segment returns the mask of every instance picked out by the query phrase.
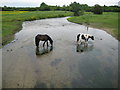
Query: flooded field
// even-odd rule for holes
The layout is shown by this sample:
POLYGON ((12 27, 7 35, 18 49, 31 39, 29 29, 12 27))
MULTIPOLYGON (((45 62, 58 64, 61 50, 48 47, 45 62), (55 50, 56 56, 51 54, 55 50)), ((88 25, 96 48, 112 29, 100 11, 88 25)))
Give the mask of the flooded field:
POLYGON ((2 69, 3 76, 2 80, 3 86, 3 88, 89 88, 116 88, 118 85, 118 41, 110 35, 108 34, 104 31, 98 29, 92 28, 88 28, 88 32, 86 27, 82 25, 72 23, 67 21, 66 18, 55 18, 51 19, 47 19, 32 21, 28 21, 23 23, 23 27, 21 31, 15 34, 15 40, 14 40, 9 44, 4 47, 3 46, 2 53, 3 61, 2 59, 3 71, 2 69), (47 47, 43 48, 42 46, 43 42, 40 42, 39 48, 36 48, 34 39, 37 34, 48 34, 53 40, 53 47, 49 46, 47 49, 47 47), (94 41, 90 40, 89 39, 88 46, 89 47, 84 47, 76 44, 76 38, 79 33, 88 33, 94 35, 95 39, 94 41))

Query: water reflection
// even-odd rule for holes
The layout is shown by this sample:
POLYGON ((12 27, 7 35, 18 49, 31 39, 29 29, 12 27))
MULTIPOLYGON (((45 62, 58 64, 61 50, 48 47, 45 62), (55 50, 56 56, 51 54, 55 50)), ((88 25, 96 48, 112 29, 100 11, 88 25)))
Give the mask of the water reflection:
POLYGON ((43 48, 36 47, 36 55, 41 55, 51 52, 53 50, 53 46, 49 46, 51 47, 41 47, 43 48))
POLYGON ((76 47, 76 52, 80 52, 80 53, 92 51, 94 46, 93 44, 85 46, 80 44, 77 44, 76 47))

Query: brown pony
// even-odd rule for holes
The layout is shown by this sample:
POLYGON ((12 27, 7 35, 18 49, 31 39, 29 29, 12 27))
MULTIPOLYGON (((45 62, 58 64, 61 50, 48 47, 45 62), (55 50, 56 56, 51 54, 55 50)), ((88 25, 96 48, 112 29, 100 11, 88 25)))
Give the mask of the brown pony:
POLYGON ((39 47, 39 43, 40 41, 44 41, 43 46, 43 48, 45 44, 47 41, 47 48, 48 46, 48 39, 52 47, 53 45, 53 41, 50 36, 49 37, 46 33, 45 35, 38 34, 35 38, 35 43, 37 47, 39 47))

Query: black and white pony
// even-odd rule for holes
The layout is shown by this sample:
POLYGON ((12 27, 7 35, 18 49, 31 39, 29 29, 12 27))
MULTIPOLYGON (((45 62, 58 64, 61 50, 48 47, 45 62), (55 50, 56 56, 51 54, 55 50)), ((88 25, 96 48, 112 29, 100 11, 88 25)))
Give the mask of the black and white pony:
POLYGON ((80 45, 84 44, 84 46, 87 46, 88 45, 88 41, 90 37, 93 41, 94 40, 94 36, 93 35, 80 33, 80 34, 77 35, 77 44, 82 44, 80 45))
POLYGON ((46 42, 47 44, 47 48, 48 46, 48 40, 50 43, 52 47, 53 45, 53 41, 50 36, 46 35, 48 34, 42 35, 43 34, 39 34, 35 37, 35 41, 36 47, 39 47, 39 43, 40 41, 44 41, 43 46, 43 48, 46 42))

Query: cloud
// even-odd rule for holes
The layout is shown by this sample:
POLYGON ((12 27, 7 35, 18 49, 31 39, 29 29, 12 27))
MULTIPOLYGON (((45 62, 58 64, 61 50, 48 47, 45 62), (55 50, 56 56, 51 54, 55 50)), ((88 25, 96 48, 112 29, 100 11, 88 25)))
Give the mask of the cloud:
POLYGON ((19 7, 37 7, 38 5, 37 4, 39 3, 35 2, 37 3, 29 2, 3 2, 1 6, 6 6, 4 5, 8 6, 12 7, 10 6, 19 7))
POLYGON ((80 3, 81 4, 87 4, 91 6, 95 5, 96 4, 103 5, 101 6, 106 5, 118 5, 119 0, 0 0, 0 6, 4 6, 4 5, 8 6, 23 7, 39 7, 42 2, 44 2, 49 5, 61 5, 59 6, 65 5, 69 5, 70 3, 75 1, 80 3))

